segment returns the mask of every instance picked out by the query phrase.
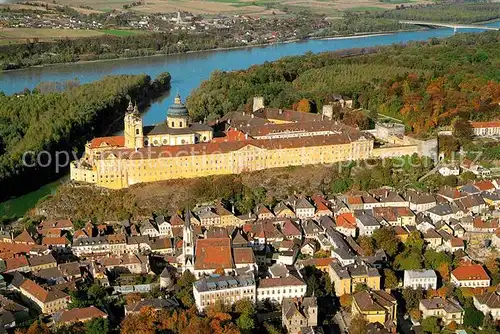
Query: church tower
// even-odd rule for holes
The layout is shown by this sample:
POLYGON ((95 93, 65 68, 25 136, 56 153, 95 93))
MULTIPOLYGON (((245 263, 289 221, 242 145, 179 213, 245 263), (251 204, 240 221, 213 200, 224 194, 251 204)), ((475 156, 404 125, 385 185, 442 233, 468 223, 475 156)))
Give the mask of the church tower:
POLYGON ((188 270, 194 273, 194 265, 195 243, 194 245, 195 240, 193 234, 193 230, 190 219, 191 219, 189 207, 186 211, 185 219, 183 229, 183 243, 182 256, 183 260, 182 265, 182 272, 188 270))
POLYGON ((184 104, 182 102, 181 98, 179 94, 177 94, 172 105, 168 108, 167 113, 167 123, 168 127, 172 128, 181 129, 189 127, 188 120, 189 116, 188 111, 184 104))
POLYGON ((125 115, 124 122, 124 126, 125 148, 144 148, 143 124, 142 119, 140 116, 139 111, 137 105, 134 107, 131 102, 130 102, 125 115))

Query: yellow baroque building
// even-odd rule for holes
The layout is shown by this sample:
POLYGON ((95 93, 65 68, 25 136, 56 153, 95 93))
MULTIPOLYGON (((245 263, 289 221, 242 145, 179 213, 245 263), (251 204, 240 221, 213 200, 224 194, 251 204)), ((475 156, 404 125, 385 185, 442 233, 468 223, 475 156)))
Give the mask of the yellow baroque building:
POLYGON ((252 112, 233 112, 226 115, 212 126, 199 123, 190 123, 188 112, 178 94, 167 112, 167 118, 164 123, 153 126, 144 126, 137 107, 129 105, 124 120, 124 136, 119 136, 95 138, 85 146, 85 152, 82 158, 71 163, 71 180, 92 183, 106 188, 117 189, 126 188, 133 184, 183 178, 190 178, 214 175, 235 174, 279 167, 324 164, 365 159, 375 156, 373 137, 356 129, 331 120, 323 115, 263 107, 262 99, 257 98, 252 112), (214 133, 222 134, 214 138, 214 133))

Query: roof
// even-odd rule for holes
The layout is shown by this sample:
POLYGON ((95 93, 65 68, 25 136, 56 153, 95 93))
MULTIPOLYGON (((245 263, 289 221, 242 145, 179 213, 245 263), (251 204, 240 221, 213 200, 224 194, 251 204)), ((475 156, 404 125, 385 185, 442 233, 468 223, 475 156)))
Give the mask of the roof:
POLYGON ((233 253, 234 263, 237 264, 252 264, 256 262, 255 256, 252 248, 235 248, 233 249, 233 253))
POLYGON ((295 209, 314 209, 314 206, 305 198, 299 198, 295 205, 295 209))
POLYGON ((229 238, 211 238, 209 239, 201 239, 197 240, 196 244, 195 265, 194 263, 195 270, 208 270, 206 269, 214 270, 222 268, 223 269, 228 269, 234 267, 231 251, 230 240, 229 238))
POLYGON ((43 265, 52 263, 57 264, 57 263, 56 259, 51 255, 53 254, 49 254, 45 255, 32 257, 28 259, 29 264, 31 267, 43 265))
POLYGON ((437 276, 434 270, 429 270, 405 270, 404 273, 406 277, 407 275, 410 279, 429 278, 433 278, 437 279, 437 276))
POLYGON ((482 265, 477 264, 475 265, 463 265, 457 268, 451 272, 451 275, 455 277, 458 281, 479 280, 490 280, 490 278, 486 272, 482 265))
POLYGON ((26 257, 24 256, 16 256, 18 257, 8 258, 3 261, 5 261, 6 271, 11 271, 24 267, 28 267, 29 265, 26 257))
MULTIPOLYGON (((48 245, 46 246, 55 245, 66 245, 70 244, 69 240, 65 237, 44 237, 42 240, 42 245, 48 245)), ((81 240, 83 239, 78 239, 81 240)))
POLYGON ((193 287, 200 292, 203 292, 217 290, 223 290, 233 288, 251 286, 255 286, 255 280, 252 276, 248 275, 237 276, 229 275, 217 275, 215 274, 208 277, 203 277, 199 280, 193 283, 193 287))
POLYGON ((356 221, 354 215, 351 213, 345 213, 338 215, 336 218, 336 226, 345 228, 356 229, 356 221))
POLYGON ((304 260, 300 260, 297 262, 304 266, 323 267, 329 266, 332 262, 337 261, 333 258, 327 257, 329 258, 312 258, 304 260))
POLYGON ((74 308, 70 310, 64 310, 59 317, 58 320, 59 323, 65 323, 83 321, 89 320, 93 318, 107 318, 107 314, 94 306, 82 308, 74 308))
POLYGON ((435 297, 435 298, 426 299, 422 299, 420 300, 420 304, 424 306, 426 309, 431 310, 435 310, 442 309, 447 313, 455 313, 462 312, 464 311, 460 304, 455 300, 451 299, 447 299, 439 297, 435 297))
POLYGON ((500 127, 500 120, 498 121, 493 121, 475 122, 470 122, 472 128, 493 128, 500 127))
POLYGON ((353 294, 353 302, 356 302, 359 308, 362 312, 379 311, 385 311, 397 303, 396 299, 388 293, 382 290, 372 290, 370 291, 363 291, 353 294))
POLYGON ((284 224, 282 229, 282 233, 286 236, 300 236, 303 234, 302 233, 299 226, 294 222, 290 220, 287 220, 284 224))
POLYGON ((361 138, 361 134, 345 133, 313 136, 306 137, 265 139, 254 139, 250 138, 242 141, 198 143, 194 144, 169 146, 149 147, 135 149, 131 148, 117 149, 111 149, 102 154, 104 159, 112 155, 120 159, 139 160, 145 157, 152 159, 163 157, 173 156, 177 157, 199 155, 224 154, 242 149, 246 147, 252 147, 257 150, 267 150, 286 149, 318 146, 344 144, 348 144, 361 138))
POLYGON ((293 275, 289 275, 288 277, 267 278, 259 280, 258 288, 269 288, 276 287, 295 286, 299 286, 306 285, 306 283, 293 275))
POLYGON ((25 228, 17 237, 15 237, 13 241, 17 243, 22 243, 35 244, 35 242, 31 236, 27 231, 25 228))
POLYGON ((47 220, 40 223, 39 226, 40 229, 56 228, 63 229, 69 229, 73 228, 73 223, 68 219, 64 220, 47 220))
POLYGON ((170 105, 167 111, 167 117, 188 117, 188 111, 185 105, 182 103, 180 94, 178 92, 174 99, 174 103, 170 105))
POLYGON ((109 137, 100 137, 92 139, 90 143, 90 147, 93 149, 101 147, 124 147, 125 145, 125 137, 123 136, 111 136, 109 137))
POLYGON ((498 292, 486 292, 486 293, 478 295, 474 295, 474 298, 481 304, 487 305, 489 309, 500 309, 500 293, 498 292))
POLYGON ((27 279, 20 284, 20 288, 31 294, 35 298, 40 301, 44 303, 68 297, 67 294, 55 288, 46 290, 42 287, 31 280, 27 279))
POLYGON ((482 191, 486 191, 491 190, 497 189, 496 188, 492 181, 488 180, 482 180, 475 183, 473 185, 482 191))

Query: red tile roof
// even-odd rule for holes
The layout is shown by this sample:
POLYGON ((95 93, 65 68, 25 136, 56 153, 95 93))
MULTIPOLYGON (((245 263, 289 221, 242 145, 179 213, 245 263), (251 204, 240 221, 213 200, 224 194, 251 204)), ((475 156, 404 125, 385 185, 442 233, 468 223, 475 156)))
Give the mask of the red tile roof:
POLYGON ((79 322, 84 322, 90 320, 94 318, 107 318, 107 314, 104 312, 93 306, 83 308, 75 308, 70 310, 66 310, 62 312, 57 322, 64 323, 79 322))
POLYGON ((231 128, 226 132, 224 137, 217 137, 212 139, 212 142, 217 143, 225 142, 240 141, 245 140, 245 134, 241 131, 231 128))
POLYGON ((302 233, 299 227, 295 223, 290 220, 287 220, 284 224, 282 229, 282 233, 286 236, 300 236, 303 234, 302 233))
POLYGON ((495 229, 499 227, 499 223, 497 219, 490 220, 488 221, 484 221, 481 216, 480 218, 479 216, 473 219, 473 227, 483 229, 483 228, 490 229, 495 229))
POLYGON ((22 232, 16 237, 15 237, 13 241, 16 243, 22 243, 31 244, 35 244, 35 242, 31 236, 27 231, 26 229, 22 232))
POLYGON ((450 242, 452 247, 464 247, 464 240, 460 238, 452 238, 450 242))
POLYGON ((484 122, 470 122, 472 128, 491 128, 500 127, 500 121, 488 121, 484 122))
POLYGON ((489 280, 490 278, 482 266, 482 265, 477 264, 475 265, 463 265, 455 269, 451 273, 456 279, 460 281, 475 280, 489 280))
POLYGON ((194 266, 196 270, 210 270, 235 268, 234 267, 231 251, 230 240, 229 238, 213 238, 209 239, 199 239, 196 243, 196 253, 194 266))
POLYGON ((69 240, 65 237, 44 237, 42 240, 42 245, 50 246, 53 245, 66 245, 70 244, 69 240))
POLYGON ((474 186, 481 190, 481 191, 485 191, 497 189, 496 188, 492 181, 486 180, 482 180, 484 181, 481 181, 474 183, 474 186))
POLYGON ((47 229, 69 229, 73 228, 73 223, 68 219, 64 220, 48 220, 44 221, 39 224, 39 228, 40 230, 47 229))
POLYGON ((336 225, 339 227, 356 229, 356 221, 354 215, 351 213, 344 213, 342 214, 337 216, 336 219, 336 225))
POLYGON ((9 258, 5 259, 6 271, 12 271, 20 268, 29 266, 27 258, 24 256, 19 256, 17 257, 9 258))
POLYGON ((108 147, 124 147, 125 145, 125 140, 124 136, 112 136, 110 137, 101 137, 95 138, 91 141, 90 146, 91 148, 108 147))
POLYGON ((251 248, 247 248, 243 247, 245 248, 234 248, 233 251, 234 263, 237 264, 251 264, 256 262, 253 250, 251 248))

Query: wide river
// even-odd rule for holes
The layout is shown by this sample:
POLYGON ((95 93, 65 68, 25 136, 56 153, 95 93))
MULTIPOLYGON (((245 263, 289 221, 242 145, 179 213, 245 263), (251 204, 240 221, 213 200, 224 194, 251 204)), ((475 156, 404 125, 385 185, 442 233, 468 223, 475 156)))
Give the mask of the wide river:
MULTIPOLYGON (((32 89, 39 83, 43 81, 64 81, 77 78, 81 83, 85 83, 97 80, 106 75, 115 74, 136 74, 145 73, 154 78, 159 74, 166 71, 170 72, 172 76, 172 93, 179 92, 184 98, 204 80, 208 79, 212 71, 217 70, 227 71, 247 68, 253 65, 275 60, 285 56, 300 55, 310 51, 314 53, 344 49, 376 46, 427 40, 434 37, 441 38, 450 36, 454 34, 453 29, 446 28, 386 34, 306 41, 272 45, 263 47, 252 47, 240 49, 201 52, 185 54, 95 62, 39 67, 0 73, 0 90, 8 94, 19 92, 26 88, 32 89)), ((60 182, 55 182, 36 191, 0 204, 0 215, 22 214, 29 209, 33 207, 40 198, 52 192, 60 182)), ((166 110, 172 99, 168 95, 156 101, 146 110, 143 116, 145 126, 165 120, 166 110)), ((500 27, 500 20, 486 25, 493 27, 500 27)), ((477 32, 482 30, 468 29, 463 32, 477 32)))

